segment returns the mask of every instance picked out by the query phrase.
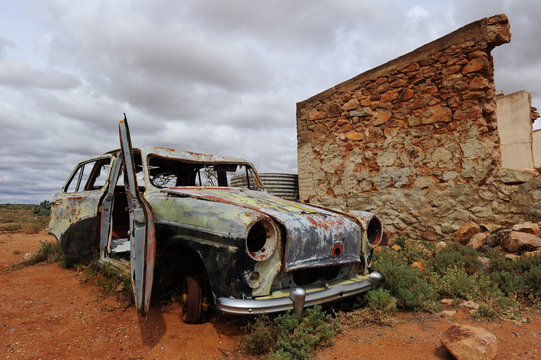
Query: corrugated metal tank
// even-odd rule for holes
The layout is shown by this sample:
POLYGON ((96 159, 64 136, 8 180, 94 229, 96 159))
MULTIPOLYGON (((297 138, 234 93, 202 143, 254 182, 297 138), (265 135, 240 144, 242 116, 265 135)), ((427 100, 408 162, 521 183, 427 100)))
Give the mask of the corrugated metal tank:
POLYGON ((279 197, 289 200, 293 200, 297 201, 299 199, 298 182, 298 175, 294 174, 276 173, 263 173, 259 175, 260 179, 263 184, 268 192, 279 197))
MULTIPOLYGON (((265 188, 269 193, 275 195, 284 199, 297 201, 299 199, 298 184, 298 175, 294 174, 276 173, 260 173, 259 177, 265 188)), ((231 185, 235 187, 246 187, 246 182, 245 177, 236 177, 231 180, 231 185)))

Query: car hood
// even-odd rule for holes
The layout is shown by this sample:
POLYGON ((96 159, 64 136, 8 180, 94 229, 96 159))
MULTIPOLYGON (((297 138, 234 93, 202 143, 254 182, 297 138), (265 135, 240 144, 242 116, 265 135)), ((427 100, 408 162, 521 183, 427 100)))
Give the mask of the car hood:
POLYGON ((360 261, 361 242, 362 228, 356 221, 341 214, 328 210, 279 198, 264 191, 257 191, 233 188, 221 188, 181 187, 164 189, 169 196, 194 198, 204 201, 223 203, 252 210, 269 216, 282 225, 286 236, 284 256, 284 264, 286 271, 321 266, 355 262, 360 261))

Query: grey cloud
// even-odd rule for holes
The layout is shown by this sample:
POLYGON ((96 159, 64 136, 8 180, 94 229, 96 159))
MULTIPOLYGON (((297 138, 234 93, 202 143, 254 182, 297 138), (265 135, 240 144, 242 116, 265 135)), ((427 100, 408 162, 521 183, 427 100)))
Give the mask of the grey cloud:
POLYGON ((40 70, 31 68, 28 64, 22 61, 14 59, 11 59, 0 62, 0 85, 6 86, 23 87, 37 87, 51 89, 71 89, 77 87, 81 82, 71 74, 63 73, 51 68, 43 69, 40 70))
POLYGON ((2 59, 7 56, 8 52, 8 49, 11 48, 15 47, 15 43, 12 41, 1 36, 0 37, 0 60, 4 60, 2 59))

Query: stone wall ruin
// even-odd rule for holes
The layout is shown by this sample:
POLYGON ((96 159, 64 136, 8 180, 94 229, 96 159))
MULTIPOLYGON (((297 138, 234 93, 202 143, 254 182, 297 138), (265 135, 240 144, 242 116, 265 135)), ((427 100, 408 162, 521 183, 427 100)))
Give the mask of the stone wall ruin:
POLYGON ((469 220, 488 226, 495 224, 504 226, 527 220, 541 220, 541 176, 534 170, 515 170, 502 168, 499 136, 496 118, 496 100, 491 51, 494 47, 509 42, 511 37, 508 19, 502 14, 476 21, 394 60, 359 75, 297 104, 298 157, 300 200, 337 208, 360 209, 379 213, 390 236, 404 235, 414 239, 439 240, 453 237, 460 226, 469 220))

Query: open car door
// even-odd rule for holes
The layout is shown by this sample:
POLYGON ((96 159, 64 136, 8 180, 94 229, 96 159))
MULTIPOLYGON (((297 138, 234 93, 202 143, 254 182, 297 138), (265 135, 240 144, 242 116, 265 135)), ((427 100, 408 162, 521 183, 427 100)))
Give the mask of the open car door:
POLYGON ((130 251, 131 277, 135 300, 135 304, 138 311, 145 315, 147 314, 150 304, 150 300, 153 281, 156 247, 154 220, 151 207, 139 192, 136 177, 136 171, 128 124, 125 114, 124 119, 119 122, 119 133, 120 139, 127 199, 129 210, 129 220, 130 226, 129 237, 131 249, 130 251))

